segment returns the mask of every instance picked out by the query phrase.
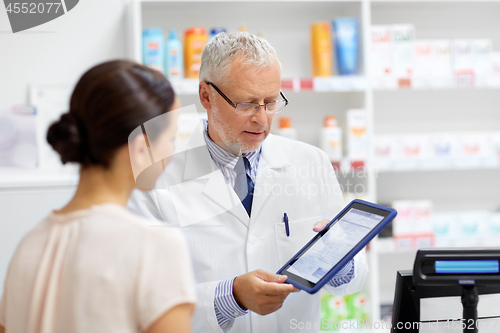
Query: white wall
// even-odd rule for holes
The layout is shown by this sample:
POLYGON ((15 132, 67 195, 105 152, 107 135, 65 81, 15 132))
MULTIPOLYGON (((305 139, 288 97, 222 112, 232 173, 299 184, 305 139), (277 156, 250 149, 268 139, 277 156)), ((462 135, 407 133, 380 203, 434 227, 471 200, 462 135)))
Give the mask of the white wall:
MULTIPOLYGON (((76 7, 64 15, 50 22, 13 35, 4 6, 0 3, 0 105, 7 105, 28 103, 28 88, 30 84, 63 83, 73 85, 84 72, 95 64, 108 60, 126 57, 127 43, 126 0, 81 0, 76 7)), ((62 207, 71 197, 74 190, 73 186, 25 189, 16 189, 0 188, 0 287, 3 283, 8 264, 17 244, 25 233, 54 209, 62 207)), ((3 286, 0 290, 0 297, 3 293, 3 286)))
POLYGON ((74 84, 79 77, 88 69, 99 62, 126 56, 126 34, 125 5, 128 0, 81 0, 71 11, 52 21, 26 31, 13 34, 8 19, 4 6, 0 4, 0 105, 10 105, 28 102, 28 86, 32 83, 65 83, 74 84))

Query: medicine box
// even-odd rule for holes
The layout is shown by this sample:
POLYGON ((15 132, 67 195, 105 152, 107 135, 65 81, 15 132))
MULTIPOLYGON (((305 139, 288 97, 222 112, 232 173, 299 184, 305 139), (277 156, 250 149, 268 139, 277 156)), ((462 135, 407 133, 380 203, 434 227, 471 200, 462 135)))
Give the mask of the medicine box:
POLYGON ((413 25, 409 24, 404 24, 400 25, 391 25, 392 44, 393 66, 394 75, 398 78, 410 78, 413 74, 415 58, 415 51, 414 47, 415 35, 415 29, 413 25))
POLYGON ((392 202, 392 207, 397 210, 398 214, 393 223, 393 236, 398 250, 412 250, 424 247, 433 247, 435 244, 435 238, 432 224, 433 206, 432 201, 428 200, 400 200, 392 202))
POLYGON ((373 142, 375 165, 378 171, 387 171, 392 169, 394 165, 396 157, 395 153, 397 142, 397 137, 393 135, 375 135, 373 142))
POLYGON ((415 58, 414 75, 417 77, 423 77, 428 78, 434 75, 434 46, 432 40, 417 40, 414 42, 415 48, 415 58))
POLYGON ((491 75, 489 79, 489 86, 493 88, 500 88, 500 52, 492 52, 491 57, 492 66, 492 70, 491 75))
POLYGON ((387 76, 393 74, 392 65, 391 36, 391 27, 383 25, 375 25, 370 27, 370 76, 387 76))
POLYGON ((430 134, 406 134, 399 136, 397 143, 396 154, 397 161, 394 165, 395 170, 411 170, 420 169, 425 166, 426 163, 430 156, 430 134))
POLYGON ((365 110, 359 109, 352 109, 347 111, 347 155, 351 163, 362 162, 366 161, 368 154, 367 124, 367 115, 365 110))
POLYGON ((473 69, 475 74, 476 82, 476 86, 480 87, 484 87, 488 86, 489 78, 492 74, 492 41, 488 39, 479 39, 475 40, 472 40, 472 57, 473 69))
POLYGON ((471 40, 458 39, 453 41, 453 69, 457 86, 462 87, 469 87, 475 85, 475 76, 473 62, 472 44, 471 40))
POLYGON ((457 158, 454 159, 454 165, 456 168, 463 169, 476 168, 482 166, 486 163, 488 158, 492 153, 491 136, 486 132, 465 132, 460 134, 459 141, 460 139, 459 149, 457 154, 457 158))
POLYGON ((451 40, 433 40, 432 42, 434 51, 433 54, 433 68, 432 72, 433 74, 433 79, 431 82, 431 86, 434 88, 439 88, 450 87, 454 85, 452 65, 452 51, 451 40))
POLYGON ((445 132, 441 133, 435 133, 431 135, 430 152, 430 157, 427 162, 426 169, 433 169, 437 170, 442 169, 450 169, 453 165, 453 159, 458 155, 458 151, 460 142, 459 138, 459 134, 455 133, 448 133, 445 132))

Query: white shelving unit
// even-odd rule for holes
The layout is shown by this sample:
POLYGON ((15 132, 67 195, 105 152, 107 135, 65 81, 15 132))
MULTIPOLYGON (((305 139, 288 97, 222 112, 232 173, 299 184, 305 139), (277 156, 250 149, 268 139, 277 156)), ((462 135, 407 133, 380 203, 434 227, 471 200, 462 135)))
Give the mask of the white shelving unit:
MULTIPOLYGON (((443 132, 484 131, 497 131, 500 127, 500 115, 498 111, 500 90, 497 84, 479 88, 458 88, 453 83, 441 86, 430 84, 426 87, 410 89, 374 89, 374 126, 376 134, 432 133, 443 132)), ((416 169, 403 171, 386 171, 378 174, 376 183, 378 203, 389 204, 395 200, 411 200, 428 199, 432 200, 435 211, 440 212, 482 209, 493 211, 500 207, 500 190, 497 185, 500 179, 500 169, 480 165, 468 169, 455 167, 439 170, 416 169)), ((492 40, 494 51, 500 51, 500 22, 497 18, 500 13, 500 1, 371 1, 371 22, 375 25, 410 23, 415 26, 417 39, 467 39, 488 38, 492 40)), ((379 260, 380 290, 379 297, 381 304, 393 303, 396 270, 412 269, 416 251, 391 251, 392 241, 383 240, 379 245, 378 256, 379 260)))
MULTIPOLYGON (((322 126, 322 119, 329 114, 335 114, 341 125, 345 123, 345 110, 363 107, 367 111, 369 124, 368 135, 370 142, 374 134, 388 134, 414 132, 418 133, 442 130, 495 130, 500 128, 500 85, 496 82, 481 88, 457 88, 453 82, 436 82, 424 79, 416 83, 414 89, 398 87, 397 78, 386 78, 383 82, 366 77, 369 54, 368 28, 373 24, 389 24, 410 23, 416 26, 416 39, 489 38, 493 40, 494 50, 500 50, 500 0, 483 1, 449 0, 439 2, 420 0, 285 1, 156 1, 136 0, 129 6, 131 55, 137 61, 142 61, 141 33, 144 28, 154 26, 162 28, 165 33, 171 27, 180 32, 191 26, 220 27, 235 31, 243 23, 250 33, 263 33, 277 51, 283 66, 283 86, 290 104, 285 113, 291 117, 301 140, 318 146, 317 129, 322 126), (361 46, 360 70, 358 76, 312 79, 309 52, 309 27, 312 22, 348 16, 358 18, 360 22, 361 46)), ((432 199, 438 211, 468 207, 494 210, 499 203, 495 198, 500 197, 500 186, 491 186, 492 180, 500 178, 500 169, 407 171, 375 173, 372 153, 367 160, 366 200, 388 204, 397 199, 432 199), (457 183, 464 180, 464 188, 457 189, 457 183), (478 181, 483 190, 472 184, 474 180, 478 181)), ((392 302, 396 270, 412 268, 414 253, 399 254, 379 248, 376 238, 369 246, 370 273, 367 285, 372 305, 372 321, 380 320, 380 304, 392 302)), ((197 80, 185 80, 174 84, 184 105, 195 104, 202 111, 197 95, 197 80)))

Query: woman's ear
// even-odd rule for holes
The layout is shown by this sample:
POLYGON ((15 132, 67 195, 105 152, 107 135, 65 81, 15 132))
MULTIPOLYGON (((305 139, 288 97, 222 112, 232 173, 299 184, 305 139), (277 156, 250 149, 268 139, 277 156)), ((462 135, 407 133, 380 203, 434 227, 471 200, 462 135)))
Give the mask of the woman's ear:
POLYGON ((129 150, 131 161, 131 163, 135 164, 139 164, 150 163, 149 152, 147 142, 147 137, 143 134, 138 134, 133 140, 129 141, 129 150))
POLYGON ((207 83, 203 82, 199 82, 199 95, 200 101, 205 110, 210 110, 211 108, 211 102, 212 102, 211 98, 212 94, 211 95, 210 87, 207 83))
POLYGON ((137 135, 131 140, 129 140, 128 144, 129 156, 132 169, 134 176, 134 180, 136 180, 142 171, 149 167, 152 163, 150 156, 149 149, 147 142, 147 136, 141 133, 137 135))
POLYGON ((130 161, 135 182, 138 188, 145 190, 150 190, 154 188, 158 177, 164 170, 162 160, 154 163, 152 159, 147 136, 143 134, 138 134, 133 140, 129 141, 129 149, 130 161))

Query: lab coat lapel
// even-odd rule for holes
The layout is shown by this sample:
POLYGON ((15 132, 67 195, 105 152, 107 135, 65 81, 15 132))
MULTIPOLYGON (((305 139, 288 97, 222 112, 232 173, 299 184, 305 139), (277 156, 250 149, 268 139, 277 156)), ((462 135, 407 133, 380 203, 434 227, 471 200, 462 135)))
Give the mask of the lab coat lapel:
POLYGON ((262 144, 262 149, 257 172, 251 216, 254 217, 258 216, 265 202, 266 202, 276 186, 278 186, 278 182, 277 179, 283 171, 283 170, 291 165, 287 157, 275 143, 274 137, 271 133, 262 144))
POLYGON ((184 168, 182 176, 182 181, 187 182, 195 179, 206 178, 215 171, 217 170, 215 166, 212 162, 210 154, 206 145, 203 132, 204 130, 203 122, 202 120, 193 132, 188 144, 185 154, 185 159, 184 168))
POLYGON ((228 212, 237 218, 241 222, 248 227, 249 217, 239 198, 232 188, 225 180, 222 171, 218 170, 212 174, 211 174, 203 189, 203 193, 209 198, 217 204, 221 206, 228 212))
POLYGON ((248 223, 249 217, 246 211, 238 197, 230 185, 226 181, 220 169, 217 169, 213 162, 205 142, 203 131, 203 124, 197 128, 190 140, 188 148, 186 152, 186 160, 182 178, 183 182, 188 182, 195 179, 200 180, 207 179, 201 192, 210 200, 222 207, 224 212, 228 212, 233 215, 241 222, 248 227, 248 223))

